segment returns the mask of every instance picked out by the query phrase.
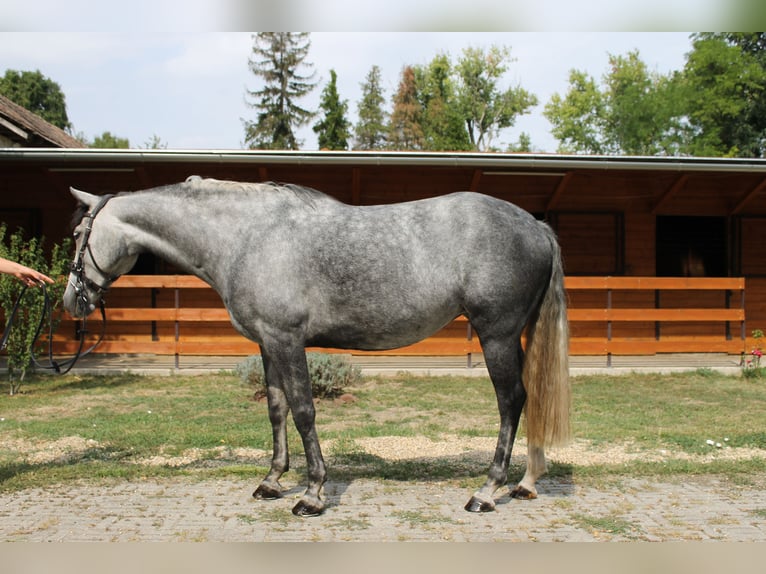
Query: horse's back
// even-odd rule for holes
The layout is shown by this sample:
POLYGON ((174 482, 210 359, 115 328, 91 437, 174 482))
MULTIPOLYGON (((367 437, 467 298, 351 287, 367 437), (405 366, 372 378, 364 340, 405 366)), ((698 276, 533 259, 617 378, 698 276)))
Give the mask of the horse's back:
POLYGON ((463 192, 428 199, 388 205, 352 206, 314 195, 311 201, 291 201, 288 208, 275 215, 269 233, 255 238, 246 246, 238 276, 246 275, 247 285, 242 279, 229 300, 235 303, 256 300, 260 319, 271 324, 280 322, 301 330, 308 345, 366 349, 390 349, 413 343, 436 332, 460 314, 480 315, 505 312, 526 303, 508 303, 508 299, 534 300, 533 290, 543 284, 551 263, 544 263, 546 270, 536 271, 545 256, 545 238, 540 226, 530 214, 510 203, 477 193, 463 192))

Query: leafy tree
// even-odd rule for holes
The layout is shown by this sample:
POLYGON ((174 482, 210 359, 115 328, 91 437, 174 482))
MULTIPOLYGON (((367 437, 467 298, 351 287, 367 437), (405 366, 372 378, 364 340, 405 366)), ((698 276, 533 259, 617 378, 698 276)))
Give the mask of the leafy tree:
POLYGON ((390 149, 399 150, 414 150, 423 149, 424 143, 424 135, 421 123, 422 108, 418 100, 414 68, 407 66, 402 70, 400 83, 397 92, 392 99, 394 105, 389 126, 388 140, 390 149))
POLYGON ((552 134, 560 141, 560 151, 597 154, 670 155, 678 153, 681 144, 680 123, 682 112, 680 95, 674 77, 649 72, 636 50, 624 56, 609 55, 609 71, 604 75, 601 87, 591 76, 581 71, 571 70, 569 78, 569 89, 564 97, 554 94, 544 108, 544 115, 552 124, 552 134))
MULTIPOLYGON (((16 394, 32 365, 32 344, 43 310, 43 294, 41 289, 29 288, 24 293, 7 343, 8 375, 10 383, 10 394, 16 394)), ((45 239, 32 238, 25 241, 23 231, 19 230, 11 236, 7 236, 6 224, 0 224, 0 256, 38 270, 54 278, 63 277, 68 270, 71 240, 67 239, 60 245, 54 245, 49 260, 45 255, 43 248, 45 239)), ((14 305, 25 286, 13 276, 2 274, 0 278, 0 303, 5 317, 10 317, 14 305)), ((56 315, 55 310, 59 307, 66 284, 66 280, 62 279, 47 287, 54 317, 54 327, 56 315)))
POLYGON ((153 134, 151 138, 144 143, 143 148, 146 149, 167 149, 168 145, 165 141, 164 143, 161 138, 157 134, 153 134))
POLYGON ((350 124, 346 117, 348 106, 347 100, 341 101, 337 90, 337 74, 332 68, 330 72, 331 80, 323 90, 319 108, 324 112, 324 116, 313 128, 314 132, 318 134, 319 149, 340 150, 348 150, 348 139, 350 135, 350 124))
POLYGON ((531 136, 525 132, 521 132, 517 141, 517 142, 508 146, 508 151, 515 153, 529 153, 533 151, 531 136))
POLYGON ((34 113, 53 125, 65 130, 72 129, 67 114, 65 97, 58 83, 45 76, 39 71, 19 71, 8 69, 0 80, 0 93, 15 103, 34 113))
POLYGON ((687 56, 687 61, 681 76, 688 123, 686 150, 690 155, 763 157, 766 149, 766 37, 762 34, 703 34, 694 36, 693 49, 687 56))
POLYGON ((502 90, 498 85, 501 77, 507 70, 507 64, 510 60, 510 49, 493 46, 487 51, 476 48, 468 48, 463 51, 463 56, 459 59, 456 67, 459 80, 457 87, 457 100, 460 111, 463 116, 472 148, 476 150, 486 150, 491 148, 492 139, 498 134, 500 129, 513 126, 517 117, 537 104, 537 97, 519 86, 502 90))
POLYGON ((314 65, 305 62, 310 46, 309 34, 280 32, 274 33, 261 32, 253 36, 254 42, 251 56, 248 61, 251 72, 262 79, 265 85, 260 89, 246 92, 247 105, 257 111, 256 121, 243 121, 245 132, 245 144, 251 149, 298 149, 301 143, 295 137, 294 130, 310 121, 314 113, 298 106, 296 102, 314 89, 317 84, 311 82, 315 72, 305 75, 298 73, 302 67, 310 68, 314 65))
POLYGON ((638 51, 633 51, 624 56, 609 55, 610 74, 605 78, 608 113, 606 119, 606 131, 608 144, 611 148, 632 155, 672 155, 677 149, 678 144, 677 131, 678 119, 681 112, 672 78, 656 73, 650 73, 646 65, 640 58, 638 51))
POLYGON ((357 107, 358 120, 354 130, 354 149, 363 150, 379 150, 386 148, 387 132, 387 114, 382 107, 385 101, 381 84, 381 74, 379 66, 373 66, 362 84, 362 98, 357 107))
POLYGON ((551 134, 560 142, 560 151, 564 152, 601 154, 606 152, 606 142, 603 134, 605 129, 605 97, 599 90, 595 80, 584 72, 571 69, 569 77, 569 89, 564 98, 555 92, 544 108, 544 115, 552 124, 551 134))
POLYGON ((104 131, 101 135, 95 137, 90 145, 91 148, 108 149, 128 149, 130 146, 128 138, 121 138, 108 131, 104 131))
POLYGON ((454 83, 452 76, 452 66, 447 55, 439 55, 433 59, 427 67, 414 67, 417 88, 417 96, 422 110, 421 119, 424 136, 424 148, 431 150, 444 150, 455 151, 472 149, 465 122, 456 101, 454 83))

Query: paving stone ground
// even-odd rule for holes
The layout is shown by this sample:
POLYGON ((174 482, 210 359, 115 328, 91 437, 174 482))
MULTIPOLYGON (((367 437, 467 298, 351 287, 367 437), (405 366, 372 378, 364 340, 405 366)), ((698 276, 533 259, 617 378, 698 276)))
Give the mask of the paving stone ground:
POLYGON ((541 479, 539 499, 531 501, 513 500, 502 490, 496 512, 472 515, 461 508, 471 493, 463 487, 433 482, 397 482, 365 479, 328 483, 324 489, 328 507, 323 516, 306 519, 293 517, 290 510, 303 488, 288 482, 285 498, 274 501, 256 501, 250 497, 255 484, 244 480, 196 480, 191 478, 118 483, 112 486, 55 486, 4 494, 0 500, 0 541, 204 541, 215 542, 342 541, 683 541, 715 541, 766 542, 766 475, 754 477, 747 485, 735 484, 720 476, 690 478, 684 482, 631 479, 614 486, 585 487, 556 479, 541 479))

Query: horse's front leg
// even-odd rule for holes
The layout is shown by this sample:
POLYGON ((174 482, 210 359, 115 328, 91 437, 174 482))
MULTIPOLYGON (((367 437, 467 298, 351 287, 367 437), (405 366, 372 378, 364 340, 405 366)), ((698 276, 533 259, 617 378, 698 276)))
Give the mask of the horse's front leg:
MULTIPOLYGON (((326 470, 315 426, 315 411, 304 346, 284 344, 270 346, 262 345, 267 381, 267 385, 281 391, 281 398, 286 399, 287 407, 274 409, 276 421, 284 420, 289 409, 302 440, 306 456, 308 471, 308 488, 293 509, 294 514, 300 516, 315 516, 321 514, 325 507, 320 495, 322 487, 326 480, 326 470)), ((285 471, 287 464, 287 452, 286 433, 283 427, 274 427, 274 460, 271 471, 264 482, 275 472, 279 470, 279 464, 284 461, 285 471), (280 445, 284 439, 284 448, 280 445)), ((280 392, 274 392, 275 399, 280 399, 280 392)), ((272 411, 270 404, 270 416, 272 411)))
MULTIPOLYGON (((289 408, 288 401, 281 387, 277 386, 277 379, 273 378, 273 383, 269 385, 267 377, 267 394, 269 418, 272 426, 273 440, 273 456, 270 471, 252 495, 257 499, 276 499, 282 497, 282 487, 278 480, 289 468, 289 458, 286 425, 289 408)), ((264 361, 264 369, 267 362, 266 356, 262 353, 264 361)))

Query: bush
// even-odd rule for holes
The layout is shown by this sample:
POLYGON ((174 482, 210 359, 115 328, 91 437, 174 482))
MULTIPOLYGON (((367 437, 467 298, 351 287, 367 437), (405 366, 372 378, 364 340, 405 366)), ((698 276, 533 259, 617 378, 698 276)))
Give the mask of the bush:
MULTIPOLYGON (((55 284, 48 285, 47 289, 53 313, 54 330, 61 317, 56 311, 60 305, 62 296, 66 286, 66 273, 70 264, 71 239, 65 239, 61 245, 54 245, 51 251, 50 259, 46 257, 43 247, 44 238, 25 239, 23 231, 19 230, 12 235, 6 237, 7 229, 5 224, 0 224, 0 256, 17 262, 46 274, 57 280, 55 284)), ((6 348, 11 395, 17 393, 21 384, 32 365, 33 339, 43 311, 43 290, 38 288, 28 288, 25 293, 8 340, 6 348)), ((15 302, 24 288, 23 283, 11 275, 0 274, 0 303, 5 319, 9 318, 15 302)), ((41 338, 47 338, 47 325, 43 331, 41 338)))
MULTIPOLYGON (((343 394, 345 388, 359 382, 361 378, 361 370, 350 363, 348 359, 340 355, 320 353, 307 353, 307 360, 312 389, 312 393, 315 398, 333 398, 343 394)), ((262 359, 260 355, 253 355, 238 364, 236 368, 237 373, 245 383, 254 387, 256 399, 266 395, 266 385, 262 359)))

